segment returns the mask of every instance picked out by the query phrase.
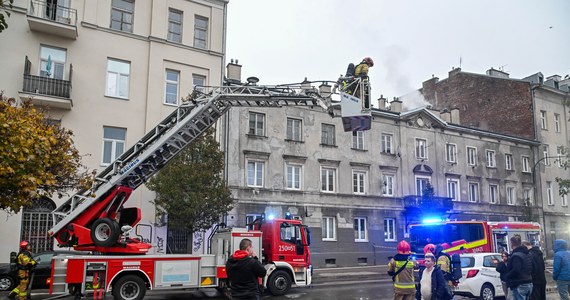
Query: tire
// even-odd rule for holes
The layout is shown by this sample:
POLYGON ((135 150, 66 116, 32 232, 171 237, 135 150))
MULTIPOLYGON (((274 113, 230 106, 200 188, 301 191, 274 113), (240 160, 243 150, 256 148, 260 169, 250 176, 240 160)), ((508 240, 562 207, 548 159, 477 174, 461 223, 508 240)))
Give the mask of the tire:
POLYGON ((15 279, 8 275, 0 275, 0 291, 11 291, 15 286, 15 279))
POLYGON ((91 227, 91 231, 90 235, 93 242, 96 246, 106 247, 110 247, 116 244, 120 234, 119 224, 109 218, 103 218, 95 221, 91 227))
POLYGON ((126 275, 118 280, 113 286, 112 290, 112 294, 115 300, 139 300, 143 299, 146 293, 147 288, 145 283, 139 276, 133 275, 126 275))
POLYGON ((281 270, 276 270, 271 274, 267 283, 267 287, 270 293, 275 296, 285 295, 289 290, 292 284, 291 276, 285 271, 281 270))
POLYGON ((492 285, 488 283, 485 283, 481 288, 480 295, 478 299, 481 300, 493 300, 495 297, 495 293, 494 289, 492 285))

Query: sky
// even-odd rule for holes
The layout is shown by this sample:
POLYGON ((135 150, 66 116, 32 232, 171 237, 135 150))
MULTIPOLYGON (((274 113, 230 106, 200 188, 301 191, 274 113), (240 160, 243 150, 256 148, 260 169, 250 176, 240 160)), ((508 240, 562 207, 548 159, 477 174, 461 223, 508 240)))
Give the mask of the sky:
POLYGON ((421 88, 422 82, 435 76, 441 80, 448 77, 448 72, 459 66, 465 72, 484 74, 491 67, 509 73, 511 78, 520 79, 541 71, 545 77, 557 74, 563 77, 570 74, 570 1, 564 0, 334 0, 230 0, 228 6, 227 43, 226 47, 227 61, 237 59, 242 68, 242 80, 250 76, 258 77, 262 85, 269 85, 302 82, 305 77, 309 80, 337 80, 350 62, 357 64, 366 56, 373 58, 375 64, 369 71, 373 100, 383 95, 388 101, 421 88))

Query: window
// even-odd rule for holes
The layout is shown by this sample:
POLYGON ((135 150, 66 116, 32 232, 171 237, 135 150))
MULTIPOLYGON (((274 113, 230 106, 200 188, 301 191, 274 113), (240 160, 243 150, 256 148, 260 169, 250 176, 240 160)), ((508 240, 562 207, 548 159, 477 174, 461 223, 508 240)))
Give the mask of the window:
POLYGON ((181 43, 182 41, 182 30, 183 12, 170 8, 169 10, 168 25, 168 29, 167 40, 173 42, 177 43, 181 43))
POLYGON ((531 189, 527 188, 526 187, 523 191, 523 199, 525 202, 526 203, 528 202, 529 205, 531 205, 533 204, 532 197, 531 189))
POLYGON ((554 120, 555 128, 555 132, 561 132, 560 121, 560 115, 558 114, 554 114, 554 120))
POLYGON ((549 158, 549 147, 550 146, 547 145, 543 146, 543 161, 546 166, 550 165, 549 158))
POLYGON ((558 166, 559 167, 563 167, 563 164, 564 150, 562 146, 557 146, 557 157, 556 162, 558 166))
POLYGON ((102 165, 108 165, 120 156, 124 151, 126 135, 126 128, 121 128, 103 126, 104 133, 103 134, 103 150, 102 165))
POLYGON ((301 119, 287 118, 287 139, 293 141, 301 141, 302 123, 301 119))
POLYGON ((251 160, 247 162, 247 185, 253 187, 263 187, 264 164, 264 161, 259 161, 251 160))
POLYGON ((382 189, 384 197, 385 196, 393 196, 394 194, 394 175, 383 175, 383 185, 382 189))
POLYGON ((494 150, 486 150, 486 155, 487 167, 493 168, 496 167, 496 155, 494 150))
POLYGON ((364 131, 352 131, 352 148, 362 150, 364 149, 364 131))
POLYGON ((353 170, 353 193, 362 195, 366 193, 366 187, 365 189, 366 181, 366 172, 362 171, 357 171, 353 170))
POLYGON ((384 219, 384 240, 387 241, 396 241, 395 228, 395 219, 391 218, 388 218, 384 219))
POLYGON ((457 148, 455 144, 448 144, 450 143, 446 144, 446 158, 447 162, 451 162, 453 163, 457 162, 457 148))
POLYGON ((165 98, 164 103, 167 104, 173 105, 177 105, 179 88, 179 73, 178 71, 170 70, 166 70, 165 87, 165 98))
POLYGON ((505 169, 508 170, 513 170, 513 159, 512 154, 505 154, 505 169))
POLYGON ((194 47, 196 47, 202 49, 207 49, 208 27, 208 18, 203 17, 195 15, 194 34, 194 47))
POLYGON ((381 136, 381 152, 391 154, 393 154, 393 135, 391 134, 382 133, 381 136))
POLYGON ((420 176, 416 176, 416 195, 421 196, 422 196, 426 188, 427 188, 431 178, 430 177, 420 176))
POLYGON ((416 158, 419 159, 427 159, 427 153, 426 149, 427 145, 427 140, 423 139, 416 139, 415 144, 415 148, 416 158))
POLYGON ((323 217, 322 220, 322 240, 325 241, 335 241, 336 239, 336 219, 333 217, 323 217))
POLYGON ((522 156, 522 171, 525 172, 530 172, 529 165, 529 157, 527 156, 522 156))
POLYGON ((568 206, 568 195, 566 194, 562 196, 561 197, 561 205, 564 207, 568 206))
POLYGON ((468 189, 469 197, 469 201, 472 202, 478 202, 479 200, 479 184, 474 182, 469 182, 468 189))
POLYGON ((198 91, 203 92, 205 92, 205 88, 204 88, 206 84, 206 77, 201 75, 193 74, 193 88, 198 91))
POLYGON ((326 167, 322 167, 321 172, 321 191, 326 192, 335 192, 336 178, 336 169, 334 168, 326 167))
POLYGON ((459 180, 457 179, 449 179, 448 177, 447 182, 447 196, 451 198, 452 198, 453 201, 460 201, 459 188, 459 180))
POLYGON ((506 187, 506 191, 507 203, 509 205, 515 205, 515 188, 513 187, 506 187))
POLYGON ((498 196, 499 198, 498 189, 498 185, 492 184, 490 184, 489 187, 489 202, 492 204, 498 203, 498 196))
POLYGON ((112 59, 108 59, 107 64, 107 79, 106 96, 116 97, 128 99, 129 93, 130 64, 131 63, 112 59))
POLYGON ((477 164, 477 149, 473 147, 467 147, 467 164, 471 166, 476 166, 477 164))
POLYGON ((287 163, 286 166, 287 177, 286 188, 289 189, 296 190, 300 190, 301 188, 302 172, 301 174, 302 169, 301 165, 299 165, 287 163))
POLYGON ((355 217, 354 220, 355 241, 356 242, 365 242, 368 240, 367 237, 367 225, 366 218, 360 217, 355 217))
POLYGON ((134 0, 112 0, 111 19, 111 23, 110 28, 118 30, 128 32, 132 32, 133 20, 134 0))
POLYGON ((336 141, 335 140, 335 127, 334 125, 326 124, 322 124, 322 129, 321 144, 334 146, 336 141))
POLYGON ((540 123, 541 129, 546 130, 547 128, 547 120, 546 111, 542 111, 541 109, 540 114, 540 123))
POLYGON ((40 68, 39 75, 43 77, 47 77, 57 79, 64 79, 64 72, 66 61, 66 50, 62 49, 45 46, 41 46, 40 53, 40 68))
POLYGON ((253 135, 260 136, 264 136, 265 132, 265 114, 260 113, 250 112, 249 115, 249 130, 248 134, 253 135))
POLYGON ((253 222, 257 219, 262 217, 262 215, 260 214, 246 214, 246 225, 249 231, 254 229, 253 222))
POLYGON ((554 205, 553 196, 553 189, 552 182, 548 181, 546 183, 547 190, 546 188, 548 205, 554 205))

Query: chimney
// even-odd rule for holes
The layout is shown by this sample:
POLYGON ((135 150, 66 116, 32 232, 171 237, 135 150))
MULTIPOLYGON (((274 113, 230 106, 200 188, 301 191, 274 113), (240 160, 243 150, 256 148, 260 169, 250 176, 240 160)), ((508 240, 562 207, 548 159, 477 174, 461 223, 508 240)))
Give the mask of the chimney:
POLYGON ((450 123, 458 124, 458 125, 462 124, 460 122, 459 110, 458 108, 455 108, 451 109, 451 116, 450 123))
POLYGON ((231 59, 229 64, 227 65, 226 70, 227 74, 226 76, 228 81, 234 82, 237 83, 241 83, 241 68, 242 66, 238 64, 238 60, 236 59, 234 64, 234 59, 231 59))
POLYGON ((487 70, 486 75, 494 77, 503 78, 509 78, 509 74, 500 70, 497 70, 493 68, 487 70))
POLYGON ((326 83, 322 83, 319 87, 319 93, 320 93, 322 97, 326 98, 330 96, 332 92, 332 86, 326 83))
POLYGON ((382 94, 381 96, 378 100, 379 109, 386 110, 386 100, 383 96, 382 94))
POLYGON ((447 109, 443 109, 440 114, 441 119, 448 123, 451 122, 451 114, 449 110, 447 109))
POLYGON ((452 70, 448 72, 448 78, 450 78, 455 75, 461 72, 461 68, 452 68, 452 70))
POLYGON ((390 107, 391 111, 399 113, 402 112, 402 101, 400 100, 396 97, 394 97, 394 100, 390 103, 390 107))

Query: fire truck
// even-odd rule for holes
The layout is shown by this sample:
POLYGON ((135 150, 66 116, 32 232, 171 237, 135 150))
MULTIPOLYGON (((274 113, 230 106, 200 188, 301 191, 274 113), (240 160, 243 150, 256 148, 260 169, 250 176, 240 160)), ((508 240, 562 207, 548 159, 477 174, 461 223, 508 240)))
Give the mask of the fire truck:
POLYGON ((257 78, 251 77, 243 84, 239 78, 229 79, 221 87, 198 87, 188 99, 111 164, 96 176, 93 187, 79 191, 52 212, 54 225, 49 231, 50 236, 55 237, 60 247, 71 247, 79 251, 88 251, 99 255, 67 256, 53 257, 50 293, 57 294, 69 292, 77 299, 91 291, 95 295, 111 291, 116 300, 137 300, 143 298, 147 289, 179 289, 212 287, 227 288, 226 260, 239 246, 239 242, 244 238, 251 239, 267 271, 263 284, 273 295, 284 295, 294 283, 297 287, 311 284, 310 241, 309 229, 298 220, 281 219, 256 221, 252 230, 221 228, 212 236, 210 254, 198 255, 145 255, 153 246, 129 235, 141 219, 141 208, 125 206, 131 193, 167 164, 174 156, 213 125, 232 107, 253 107, 276 108, 292 106, 320 107, 332 117, 341 116, 345 131, 370 130, 371 116, 369 101, 363 101, 369 94, 370 86, 361 79, 341 77, 336 81, 324 81, 268 86, 257 85, 257 78), (360 98, 353 96, 356 89, 362 89, 360 98), (333 99, 333 95, 340 96, 340 100, 333 99))
POLYGON ((533 222, 513 222, 467 221, 454 221, 432 222, 428 222, 410 225, 409 231, 410 243, 412 248, 412 252, 417 253, 419 257, 423 257, 423 249, 426 244, 439 244, 443 246, 445 252, 449 253, 494 252, 511 251, 509 239, 515 234, 519 234, 523 240, 527 240, 535 245, 542 246, 541 227, 539 223, 533 222))

